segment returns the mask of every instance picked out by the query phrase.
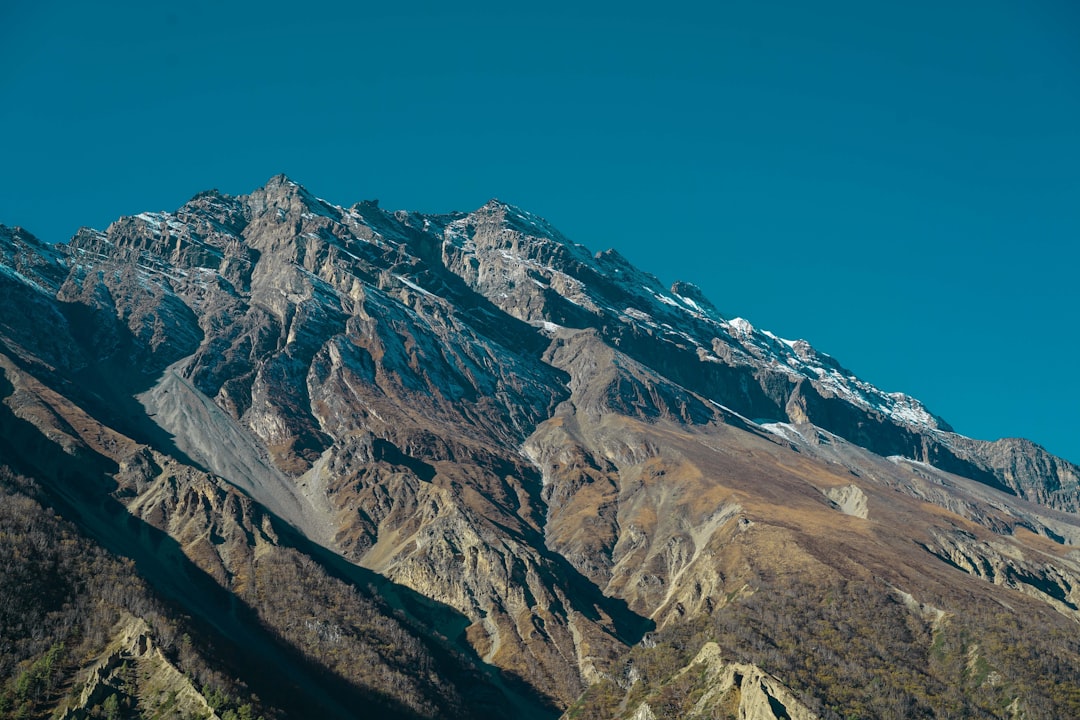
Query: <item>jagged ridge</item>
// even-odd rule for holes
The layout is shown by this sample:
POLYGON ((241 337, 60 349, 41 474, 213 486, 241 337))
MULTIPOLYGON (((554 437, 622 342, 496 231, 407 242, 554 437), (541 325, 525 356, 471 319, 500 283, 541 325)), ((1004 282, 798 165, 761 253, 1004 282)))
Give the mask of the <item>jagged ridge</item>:
MULTIPOLYGON (((1077 568, 1065 551, 1080 535, 1070 511, 1077 507, 1077 468, 1022 442, 983 443, 958 436, 914 399, 872 387, 802 341, 787 341, 720 314, 696 288, 680 282, 667 289, 612 250, 594 255, 537 217, 494 199, 473 213, 438 215, 384 211, 371 201, 337 208, 281 175, 246 197, 203 192, 176 211, 124 217, 102 232, 84 229, 64 246, 46 247, 22 230, 0 227, 0 294, 18 311, 0 319, 0 339, 13 389, 5 403, 40 432, 36 454, 105 458, 98 471, 122 481, 116 494, 125 510, 180 541, 186 557, 245 603, 259 573, 250 561, 294 531, 309 557, 347 582, 379 577, 391 608, 408 589, 445 605, 429 613, 409 601, 410 627, 504 671, 503 682, 523 682, 544 701, 502 687, 520 708, 566 707, 586 687, 616 676, 617 658, 647 630, 723 614, 750 595, 779 547, 790 547, 787 572, 871 573, 897 587, 948 606, 955 572, 1075 619, 1077 568), (153 461, 131 465, 131 443, 153 461)), ((438 682, 409 705, 417 713, 470 709, 438 682)), ((363 681, 324 658, 348 683, 363 681)), ((266 565, 287 576, 290 559, 266 565)))

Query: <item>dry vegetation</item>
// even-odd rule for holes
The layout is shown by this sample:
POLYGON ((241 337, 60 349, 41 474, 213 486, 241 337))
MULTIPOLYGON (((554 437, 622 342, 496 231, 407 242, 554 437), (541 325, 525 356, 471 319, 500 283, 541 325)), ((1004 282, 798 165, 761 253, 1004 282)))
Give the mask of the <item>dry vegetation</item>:
MULTIPOLYGON (((242 682, 213 668, 205 659, 206 649, 197 632, 157 597, 136 573, 133 562, 113 557, 39 502, 37 484, 0 466, 0 607, 0 719, 44 717, 62 701, 79 697, 86 679, 84 668, 109 645, 119 620, 130 615, 146 621, 155 644, 206 698, 222 718, 253 718, 267 712, 242 682)), ((120 669, 118 682, 95 696, 93 705, 84 709, 81 716, 117 718, 140 717, 182 717, 170 710, 175 703, 175 693, 155 701, 146 698, 138 676, 120 669)))
MULTIPOLYGON (((355 707, 363 707, 367 717, 501 717, 507 701, 498 681, 444 639, 425 639, 406 614, 392 609, 376 587, 338 578, 307 554, 291 547, 264 547, 254 561, 253 578, 233 600, 204 586, 199 621, 192 622, 169 603, 159 599, 139 574, 135 561, 111 555, 45 506, 45 498, 37 484, 0 466, 0 596, 6 600, 0 604, 0 719, 42 717, 63 706, 76 706, 90 668, 113 642, 118 622, 127 617, 141 618, 149 627, 153 642, 222 720, 253 720, 259 716, 352 715, 355 707), (277 693, 266 687, 265 667, 251 662, 253 652, 275 665, 277 693), (242 678, 256 679, 274 706, 255 698, 242 678), (213 616, 206 611, 220 605, 213 616)), ((71 717, 150 718, 187 718, 175 693, 149 687, 144 680, 150 671, 131 659, 109 677, 109 687, 71 717)), ((426 610, 434 621, 447 612, 434 606, 426 610)), ((230 593, 227 573, 218 579, 230 593)))
MULTIPOLYGON (((707 641, 717 641, 729 661, 755 664, 785 682, 806 706, 826 720, 936 718, 988 718, 1021 717, 1033 720, 1080 717, 1080 633, 1072 621, 1036 604, 1022 603, 1022 612, 1010 611, 994 600, 971 597, 953 605, 953 611, 931 619, 913 611, 883 583, 835 578, 777 582, 758 576, 753 594, 742 596, 709 618, 703 616, 662 629, 628 654, 621 674, 591 688, 567 714, 578 720, 626 717, 648 696, 654 710, 669 718, 683 717, 703 691, 688 673, 674 679, 707 641)), ((713 708, 713 717, 726 717, 724 708, 713 708)))

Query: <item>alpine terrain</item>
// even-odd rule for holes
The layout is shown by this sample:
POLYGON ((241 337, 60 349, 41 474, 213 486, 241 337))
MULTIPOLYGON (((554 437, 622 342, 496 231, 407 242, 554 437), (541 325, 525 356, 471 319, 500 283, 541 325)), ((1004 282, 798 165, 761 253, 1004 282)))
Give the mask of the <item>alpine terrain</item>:
POLYGON ((721 312, 692 284, 663 285, 612 250, 594 254, 531 213, 494 200, 473 212, 435 215, 383 210, 374 200, 336 207, 282 175, 244 197, 204 191, 173 212, 146 212, 50 246, 19 227, 0 227, 0 716, 6 718, 727 718, 1080 718, 1080 469, 1025 440, 980 441, 963 437, 913 398, 873 387, 803 340, 785 340, 721 312))

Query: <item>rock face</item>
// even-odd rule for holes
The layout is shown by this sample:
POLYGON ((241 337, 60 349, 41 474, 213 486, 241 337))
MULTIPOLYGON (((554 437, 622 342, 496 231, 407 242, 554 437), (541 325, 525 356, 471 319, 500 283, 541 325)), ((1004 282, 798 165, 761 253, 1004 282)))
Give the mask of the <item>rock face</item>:
MULTIPOLYGON (((593 254, 530 213, 494 200, 474 212, 437 215, 385 211, 370 201, 337 208, 280 175, 247 196, 201 193, 177 210, 121 218, 103 231, 83 229, 66 245, 46 246, 22 229, 0 228, 0 363, 5 441, 0 460, 34 475, 89 536, 136 560, 149 581, 211 627, 230 627, 209 597, 231 598, 247 621, 226 635, 296 669, 301 691, 332 715, 346 716, 358 696, 404 716, 550 716, 573 705, 581 716, 672 716, 649 699, 669 684, 707 675, 677 706, 686 717, 826 717, 897 710, 844 695, 839 673, 804 673, 784 627, 758 627, 746 648, 709 644, 739 636, 727 622, 788 585, 834 596, 849 582, 886 605, 899 596, 955 614, 971 594, 1013 610, 1023 627, 1066 637, 1056 668, 1080 658, 1075 627, 1080 469, 1025 441, 980 442, 959 436, 913 398, 872 387, 804 341, 788 341, 720 314, 698 289, 681 281, 667 288, 614 251, 593 254), (645 646, 652 630, 676 638, 686 630, 680 676, 671 667, 622 694, 626 653, 664 659, 667 645, 645 646), (174 578, 177 566, 206 579, 198 593, 174 578), (117 536, 116 516, 135 529, 117 536)), ((930 714, 956 710, 934 684, 949 678, 936 659, 932 621, 907 608, 913 651, 895 661, 932 679, 916 694, 899 671, 881 696, 908 699, 930 714)), ((1066 712, 1068 692, 1002 689, 997 694, 1032 712, 1066 712)), ((979 688, 971 686, 960 710, 983 713, 979 688)), ((1065 687, 1073 676, 1060 668, 1048 687, 1065 687)), ((1011 655, 980 658, 1014 670, 1011 655)))
POLYGON ((868 518, 868 510, 866 496, 855 484, 841 487, 828 489, 825 495, 836 504, 838 508, 847 514, 864 519, 868 518))
POLYGON ((775 678, 752 665, 724 663, 718 646, 711 642, 705 644, 689 666, 679 670, 668 682, 686 685, 684 702, 674 706, 669 699, 653 698, 642 703, 632 716, 632 720, 644 720, 662 717, 706 717, 718 710, 741 720, 817 720, 817 716, 800 703, 793 693, 775 678), (651 705, 664 703, 658 714, 651 705), (685 701, 696 697, 692 702, 685 701))
POLYGON ((197 715, 212 720, 221 718, 188 678, 175 667, 154 643, 151 631, 143 621, 129 617, 117 625, 115 637, 101 656, 95 659, 88 672, 89 679, 71 707, 67 708, 60 717, 64 720, 79 720, 87 716, 87 709, 102 705, 108 697, 122 693, 144 698, 143 705, 149 705, 153 697, 161 701, 159 707, 168 704, 166 710, 182 716, 197 715), (133 675, 141 680, 137 688, 127 689, 133 675))

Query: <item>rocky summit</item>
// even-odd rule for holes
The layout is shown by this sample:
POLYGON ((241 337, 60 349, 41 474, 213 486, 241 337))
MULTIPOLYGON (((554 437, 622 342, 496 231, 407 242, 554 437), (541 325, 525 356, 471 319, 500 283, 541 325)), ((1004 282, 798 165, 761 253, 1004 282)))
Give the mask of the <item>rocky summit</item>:
POLYGON ((875 388, 803 340, 789 341, 722 313, 690 283, 665 286, 611 249, 594 254, 528 211, 494 200, 474 211, 436 215, 384 210, 373 200, 339 208, 282 175, 246 196, 202 192, 173 212, 143 212, 50 246, 21 228, 0 227, 0 597, 0 717, 427 718, 1080 718, 1080 469, 1025 440, 985 442, 963 437, 912 397, 875 388))

